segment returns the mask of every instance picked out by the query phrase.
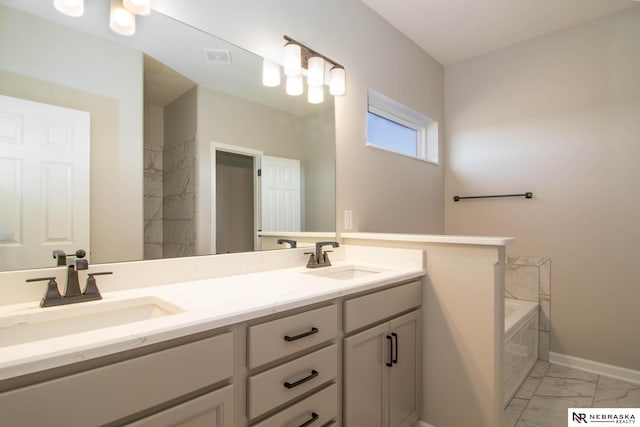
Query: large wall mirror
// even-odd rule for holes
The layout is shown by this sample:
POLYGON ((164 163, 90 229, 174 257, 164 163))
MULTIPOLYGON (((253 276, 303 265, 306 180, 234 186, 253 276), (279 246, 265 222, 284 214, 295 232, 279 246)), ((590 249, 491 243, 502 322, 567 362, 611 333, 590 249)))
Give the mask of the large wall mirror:
POLYGON ((3 101, 0 121, 0 271, 53 267, 52 249, 71 251, 88 246, 91 263, 99 263, 224 253, 288 247, 274 244, 274 238, 301 235, 325 237, 335 232, 335 133, 333 100, 327 95, 323 104, 309 104, 304 97, 287 97, 283 87, 268 88, 261 85, 262 58, 157 12, 138 18, 135 36, 118 36, 108 28, 109 0, 85 2, 85 15, 76 19, 57 13, 51 0, 0 0, 0 95, 3 101), (86 160, 59 150, 57 158, 45 149, 84 144, 89 148, 86 160), (63 118, 77 111, 89 126, 85 136, 63 118), (16 148, 29 133, 37 143, 28 149, 16 148), (29 123, 46 124, 35 137, 29 123), (39 212, 42 204, 49 206, 49 212, 39 212), (23 173, 30 167, 35 171, 33 176, 23 173))

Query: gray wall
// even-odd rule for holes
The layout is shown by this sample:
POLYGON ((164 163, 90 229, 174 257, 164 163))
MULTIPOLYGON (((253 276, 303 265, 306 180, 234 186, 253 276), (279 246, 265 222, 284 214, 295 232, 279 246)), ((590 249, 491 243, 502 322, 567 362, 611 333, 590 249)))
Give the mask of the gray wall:
MULTIPOLYGON (((332 142, 322 140, 327 134, 327 129, 333 122, 333 109, 307 117, 301 117, 203 87, 198 87, 198 142, 197 146, 198 166, 198 253, 205 254, 210 253, 211 218, 211 142, 262 151, 264 155, 289 158, 301 160, 305 183, 312 189, 321 185, 331 189, 334 185, 335 149, 332 142), (330 174, 330 179, 323 179, 321 173, 330 174), (331 149, 322 150, 328 143, 331 149)), ((321 215, 330 216, 331 228, 317 229, 312 227, 328 224, 311 218, 312 229, 307 225, 308 219, 301 218, 306 230, 317 231, 333 231, 334 202, 329 203, 326 197, 334 198, 332 189, 329 195, 323 193, 319 199, 315 193, 311 197, 323 205, 324 209, 320 211, 321 215)), ((305 188, 305 195, 309 195, 309 188, 305 188)))
POLYGON ((335 149, 335 113, 333 108, 329 108, 318 113, 304 118, 303 144, 303 156, 301 160, 301 167, 303 176, 302 211, 303 231, 321 231, 332 232, 336 231, 335 220, 335 166, 336 162, 335 149))
POLYGON ((640 8, 635 8, 446 68, 447 164, 446 232, 452 234, 507 235, 516 237, 516 244, 508 249, 509 255, 547 256, 552 261, 551 351, 632 369, 640 370, 640 341, 638 337, 640 289, 640 264, 638 260, 640 193, 637 188, 640 181, 640 47, 640 8), (449 197, 456 194, 510 193, 532 191, 535 198, 484 201, 452 202, 449 197))
POLYGON ((196 211, 196 141, 197 115, 197 88, 193 88, 173 101, 164 108, 164 136, 165 140, 163 170, 164 174, 163 187, 163 254, 164 258, 196 255, 197 216, 196 211))
POLYGON ((353 209, 354 230, 391 232, 440 233, 444 232, 444 173, 442 167, 365 147, 366 132, 367 89, 372 88, 442 123, 444 96, 443 67, 389 24, 358 0, 326 0, 319 2, 292 0, 276 0, 267 2, 256 0, 234 3, 221 0, 192 0, 188 2, 158 0, 154 6, 160 11, 269 58, 280 59, 284 33, 341 63, 347 69, 347 96, 336 98, 337 209, 336 218, 338 231, 342 229, 344 209, 353 209))

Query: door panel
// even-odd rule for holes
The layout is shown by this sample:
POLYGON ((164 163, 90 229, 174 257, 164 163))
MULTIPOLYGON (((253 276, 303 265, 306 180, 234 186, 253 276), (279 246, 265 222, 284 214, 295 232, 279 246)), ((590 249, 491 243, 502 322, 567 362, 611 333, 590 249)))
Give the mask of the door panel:
POLYGON ((300 183, 300 160, 267 156, 263 156, 262 161, 262 231, 301 231, 300 183))
POLYGON ((344 395, 345 402, 344 411, 345 427, 356 427, 360 426, 375 427, 386 427, 386 408, 388 372, 389 368, 384 365, 389 357, 386 337, 388 330, 388 323, 369 329, 345 339, 345 365, 344 380, 345 384, 344 395))
POLYGON ((177 406, 166 410, 128 425, 130 427, 233 427, 233 413, 234 409, 233 400, 233 386, 230 385, 222 389, 210 393, 177 406))
POLYGON ((46 265, 53 265, 52 251, 57 248, 71 253, 78 249, 90 250, 89 214, 90 162, 90 113, 0 95, 0 270, 39 268, 46 265))
POLYGON ((417 344, 419 340, 418 334, 419 310, 392 320, 390 324, 390 331, 394 341, 394 365, 389 371, 389 418, 391 427, 410 426, 417 420, 418 390, 419 381, 418 376, 417 344))

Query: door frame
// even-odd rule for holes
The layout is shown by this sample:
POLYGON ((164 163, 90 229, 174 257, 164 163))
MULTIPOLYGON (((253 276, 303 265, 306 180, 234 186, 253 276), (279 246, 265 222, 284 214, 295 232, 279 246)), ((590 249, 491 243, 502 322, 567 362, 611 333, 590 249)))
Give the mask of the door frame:
POLYGON ((260 242, 258 232, 261 227, 261 189, 259 173, 261 167, 263 151, 211 141, 210 145, 211 147, 211 178, 211 217, 210 232, 211 253, 217 254, 216 239, 217 228, 216 217, 216 200, 217 196, 216 163, 216 153, 219 151, 230 153, 245 155, 253 158, 253 170, 254 182, 253 186, 254 202, 254 228, 253 232, 254 238, 254 250, 260 250, 260 242))

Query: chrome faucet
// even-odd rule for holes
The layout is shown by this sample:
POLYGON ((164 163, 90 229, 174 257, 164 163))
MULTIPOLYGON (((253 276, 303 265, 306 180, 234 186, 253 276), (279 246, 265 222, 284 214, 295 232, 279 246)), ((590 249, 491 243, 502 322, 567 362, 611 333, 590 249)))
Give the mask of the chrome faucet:
POLYGON ((325 241, 323 242, 317 242, 315 245, 315 252, 310 252, 304 253, 310 255, 307 265, 307 268, 314 268, 332 266, 328 256, 328 251, 323 251, 323 247, 326 246, 339 247, 339 243, 334 241, 325 241))
POLYGON ((113 274, 110 272, 90 273, 87 279, 87 283, 84 292, 81 291, 78 276, 78 270, 88 270, 88 261, 83 259, 86 255, 85 250, 79 250, 72 254, 66 254, 60 250, 55 250, 52 255, 57 261, 57 266, 67 266, 67 281, 64 297, 60 294, 55 277, 45 277, 25 280, 27 282, 48 281, 47 289, 40 303, 40 307, 48 307, 102 299, 97 287, 94 276, 98 275, 113 274), (68 257, 77 258, 68 264, 68 257))

